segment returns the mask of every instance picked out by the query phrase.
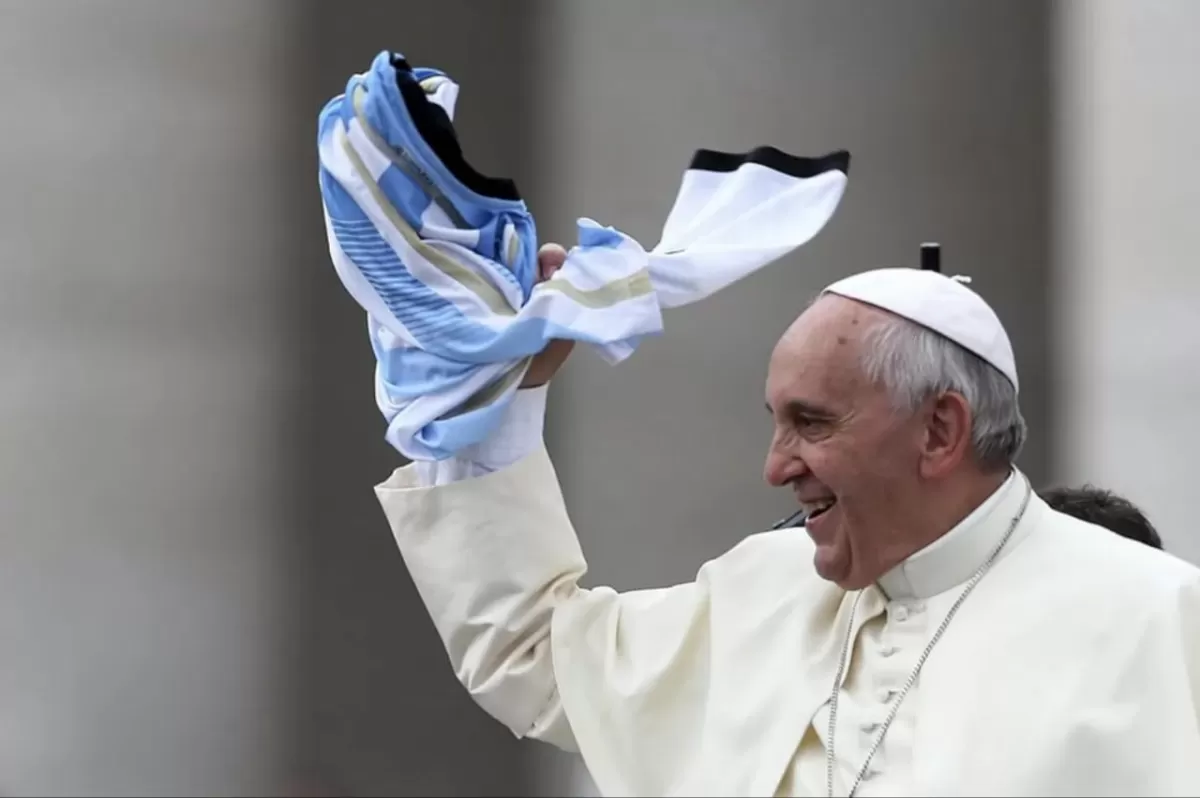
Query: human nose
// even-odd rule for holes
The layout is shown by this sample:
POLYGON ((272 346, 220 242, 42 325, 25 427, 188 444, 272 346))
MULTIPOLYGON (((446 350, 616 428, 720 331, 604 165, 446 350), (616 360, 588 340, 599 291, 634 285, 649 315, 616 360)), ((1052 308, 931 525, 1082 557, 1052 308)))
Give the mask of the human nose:
POLYGON ((764 466, 764 478, 767 483, 776 487, 781 487, 790 483, 801 477, 809 471, 803 459, 797 453, 779 446, 778 442, 773 442, 768 452, 764 466))

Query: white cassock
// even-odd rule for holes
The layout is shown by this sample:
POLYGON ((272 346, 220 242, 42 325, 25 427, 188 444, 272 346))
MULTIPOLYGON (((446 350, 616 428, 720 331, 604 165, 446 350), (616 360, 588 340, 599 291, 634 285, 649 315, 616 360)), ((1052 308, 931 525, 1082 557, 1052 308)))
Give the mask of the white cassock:
MULTIPOLYGON (((817 577, 812 544, 801 528, 754 535, 703 567, 690 584, 626 593, 578 587, 586 566, 539 432, 545 390, 523 391, 488 453, 467 453, 462 460, 403 467, 376 490, 398 544, 461 681, 481 707, 515 733, 579 752, 604 795, 825 795, 830 694, 847 632, 853 595, 817 577), (491 471, 470 459, 512 464, 491 471)), ((1200 571, 1174 557, 1055 512, 1034 496, 1002 555, 961 607, 925 664, 876 754, 858 795, 1200 796, 1200 571)), ((955 529, 866 589, 855 614, 851 653, 837 708, 835 794, 847 794, 878 726, 952 603, 1004 535, 1025 498, 1026 480, 1017 473, 955 529)))

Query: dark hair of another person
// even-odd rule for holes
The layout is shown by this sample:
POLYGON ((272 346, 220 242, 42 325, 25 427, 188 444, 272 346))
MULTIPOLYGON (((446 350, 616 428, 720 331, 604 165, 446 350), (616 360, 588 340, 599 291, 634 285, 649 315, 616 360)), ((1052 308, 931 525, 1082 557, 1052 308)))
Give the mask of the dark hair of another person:
POLYGON ((1130 501, 1110 491, 1087 485, 1079 488, 1058 487, 1041 492, 1041 496, 1053 509, 1078 519, 1098 525, 1127 538, 1161 550, 1163 546, 1159 534, 1141 510, 1130 501))

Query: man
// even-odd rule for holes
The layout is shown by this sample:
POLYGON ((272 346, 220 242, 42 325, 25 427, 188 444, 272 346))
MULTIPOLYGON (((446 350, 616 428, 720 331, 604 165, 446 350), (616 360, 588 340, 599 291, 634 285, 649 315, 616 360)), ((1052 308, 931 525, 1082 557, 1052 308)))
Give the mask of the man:
POLYGON ((549 350, 531 372, 500 433, 455 461, 400 468, 376 493, 459 678, 480 706, 516 734, 578 751, 605 795, 1200 795, 1200 571, 1049 509, 1013 464, 1026 435, 1011 345, 992 309, 963 284, 934 272, 892 268, 857 275, 828 287, 779 340, 767 370, 766 398, 775 429, 764 473, 770 484, 789 487, 811 515, 807 527, 752 535, 682 585, 621 594, 577 585, 586 567, 540 435, 545 385, 570 349, 549 350))
POLYGON ((1107 490, 1087 485, 1079 488, 1058 487, 1041 492, 1041 497, 1053 509, 1084 521, 1104 527, 1126 538, 1162 550, 1163 546, 1160 536, 1143 512, 1130 501, 1107 490))

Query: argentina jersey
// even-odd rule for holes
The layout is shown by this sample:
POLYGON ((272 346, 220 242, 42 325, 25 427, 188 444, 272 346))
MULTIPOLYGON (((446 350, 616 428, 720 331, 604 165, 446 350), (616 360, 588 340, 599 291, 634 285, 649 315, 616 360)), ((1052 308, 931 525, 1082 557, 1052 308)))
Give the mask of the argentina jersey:
POLYGON ((383 51, 320 111, 318 123, 319 181, 331 259, 342 285, 367 314, 369 339, 376 358, 374 397, 387 423, 386 440, 409 460, 444 460, 489 436, 535 355, 556 337, 592 345, 611 363, 630 356, 641 338, 663 331, 662 310, 698 301, 789 253, 815 236, 834 214, 846 187, 849 154, 842 150, 817 158, 799 158, 767 146, 738 154, 705 150, 695 151, 657 246, 648 250, 626 234, 583 217, 577 224, 577 241, 560 270, 549 280, 538 283, 536 223, 511 180, 480 175, 465 159, 452 124, 460 87, 446 74, 436 69, 411 67, 401 55, 383 51))

